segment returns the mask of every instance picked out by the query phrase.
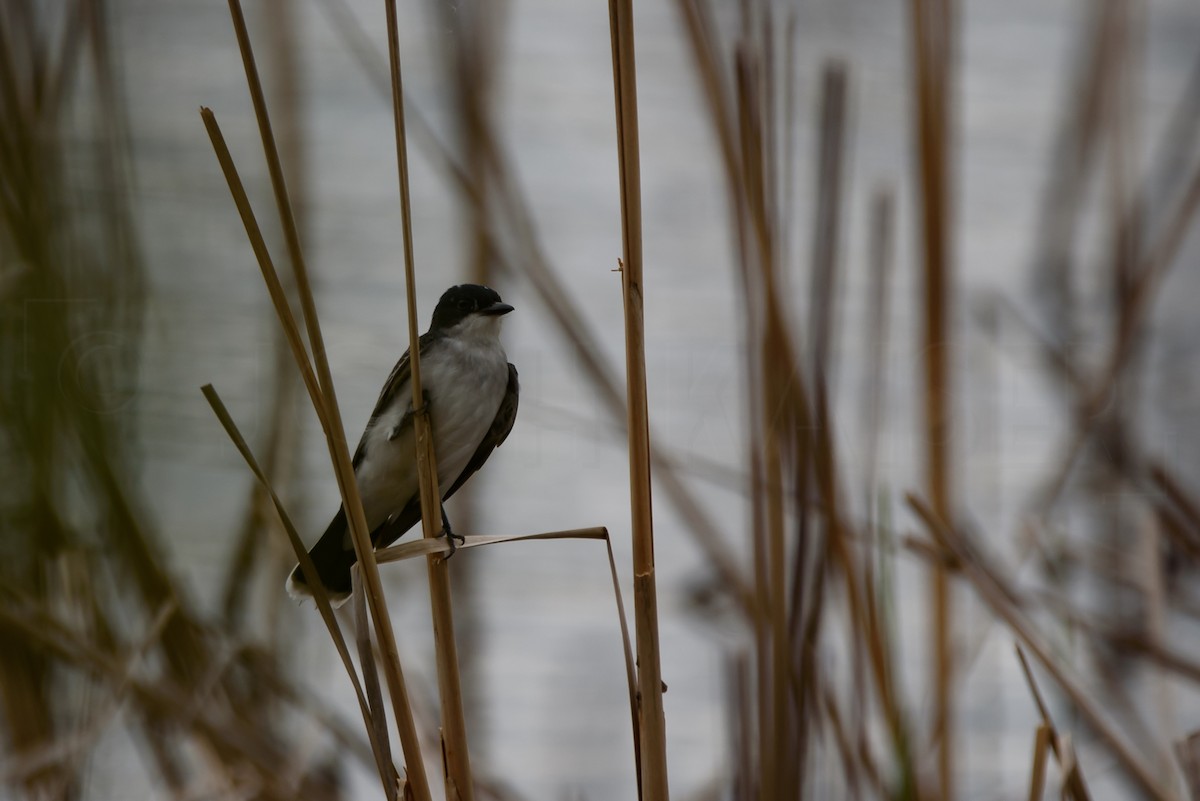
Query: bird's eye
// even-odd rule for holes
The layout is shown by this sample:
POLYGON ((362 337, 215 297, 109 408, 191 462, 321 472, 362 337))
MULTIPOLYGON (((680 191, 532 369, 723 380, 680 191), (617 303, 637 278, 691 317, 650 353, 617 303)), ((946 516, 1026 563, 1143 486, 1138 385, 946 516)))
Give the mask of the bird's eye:
POLYGON ((464 312, 468 312, 472 310, 473 306, 472 302, 468 300, 464 299, 457 302, 457 308, 464 312))

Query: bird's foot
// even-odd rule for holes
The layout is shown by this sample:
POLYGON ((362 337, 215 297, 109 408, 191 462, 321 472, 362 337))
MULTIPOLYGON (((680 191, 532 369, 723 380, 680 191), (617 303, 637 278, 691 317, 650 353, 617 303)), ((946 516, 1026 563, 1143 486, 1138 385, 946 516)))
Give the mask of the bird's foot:
POLYGON ((447 538, 449 547, 449 552, 445 555, 444 559, 448 560, 456 553, 459 545, 465 543, 465 536, 456 534, 450 529, 444 528, 440 535, 447 538))
POLYGON ((459 545, 465 543, 465 536, 454 533, 443 506, 441 510, 442 516, 443 527, 441 535, 447 538, 449 550, 444 559, 448 560, 455 554, 459 545))

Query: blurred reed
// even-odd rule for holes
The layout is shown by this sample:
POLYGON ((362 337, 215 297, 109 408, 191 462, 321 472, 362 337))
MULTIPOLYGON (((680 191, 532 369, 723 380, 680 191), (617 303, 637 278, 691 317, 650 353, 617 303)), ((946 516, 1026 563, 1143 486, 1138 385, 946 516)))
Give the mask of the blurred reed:
MULTIPOLYGON (((956 483, 956 394, 964 291, 955 282, 958 5, 945 0, 915 0, 908 6, 913 160, 865 200, 850 191, 856 65, 832 58, 821 69, 816 107, 797 107, 796 16, 780 3, 748 0, 732 11, 707 0, 675 0, 714 137, 727 203, 741 318, 748 432, 743 466, 720 465, 719 478, 743 482, 749 518, 744 529, 726 532, 711 519, 692 484, 694 461, 659 440, 646 398, 642 310, 641 232, 631 3, 611 4, 623 225, 622 291, 626 306, 627 392, 566 278, 552 267, 491 107, 501 46, 483 2, 469 5, 448 39, 461 142, 444 143, 401 92, 395 6, 388 2, 389 57, 377 53, 341 0, 320 4, 396 112, 398 165, 406 169, 406 126, 462 197, 470 233, 470 276, 527 284, 630 448, 637 665, 624 637, 640 795, 666 799, 669 725, 662 708, 649 472, 706 561, 706 597, 729 600, 724 637, 729 747, 705 797, 745 800, 822 797, 948 800, 972 777, 964 755, 974 733, 960 712, 972 670, 957 595, 972 595, 1016 649, 1037 723, 1029 733, 1028 797, 1091 798, 1105 763, 1117 765, 1128 793, 1167 800, 1197 794, 1200 740, 1155 713, 1135 676, 1169 697, 1167 682, 1200 680, 1200 659, 1173 623, 1200 619, 1200 604, 1188 590, 1200 556, 1200 509, 1188 442, 1164 454, 1147 434, 1145 368, 1160 291, 1183 254, 1200 199, 1198 67, 1185 87, 1143 179, 1134 165, 1142 127, 1135 113, 1145 20, 1127 4, 1105 0, 1080 12, 1079 41, 1031 245, 1032 303, 1003 299, 986 337, 1031 343, 1069 424, 1041 489, 1022 511, 1020 554, 1012 559, 996 522, 979 517, 956 483), (889 362, 897 219, 916 222, 921 360, 903 381, 923 411, 913 428, 925 468, 896 510, 878 463, 889 424, 889 362), (868 394, 857 418, 844 413, 836 383, 849 209, 868 209, 868 394), (815 120, 813 219, 798 220, 787 199, 797 127, 815 120), (929 671, 907 682, 898 642, 913 623, 931 637, 929 671), (899 559, 929 570, 930 604, 901 605, 895 577, 899 559), (811 231, 806 303, 791 297, 784 275, 796 260, 789 246, 799 228, 811 231), (1086 265, 1080 236, 1093 206, 1106 215, 1099 265, 1086 265), (856 461, 837 434, 858 421, 868 456, 856 461), (1071 588, 1082 585, 1104 603, 1092 610, 1071 588)), ((424 762, 441 751, 448 798, 512 798, 467 759, 466 719, 453 653, 442 651, 438 664, 444 736, 412 710, 375 563, 427 556, 442 647, 455 643, 439 542, 429 537, 372 554, 360 515, 352 515, 361 565, 352 616, 357 665, 327 598, 317 592, 317 607, 355 691, 363 728, 352 728, 288 678, 285 637, 258 643, 246 622, 261 611, 243 591, 246 578, 280 568, 253 555, 263 526, 278 524, 302 563, 307 555, 287 512, 288 419, 279 415, 262 444, 247 444, 211 386, 204 392, 258 481, 218 618, 203 615, 164 565, 159 537, 143 516, 130 440, 143 282, 128 198, 126 125, 100 2, 80 0, 55 17, 30 0, 0 5, 0 469, 6 479, 0 492, 0 693, 5 725, 4 782, 26 798, 79 798, 86 757, 123 709, 169 797, 342 798, 339 765, 346 754, 379 775, 384 797, 432 797, 424 762), (99 120, 85 175, 64 168, 71 107, 88 102, 99 120), (316 752, 299 741, 297 714, 325 733, 316 752), (392 726, 400 738, 405 775, 394 766, 392 726), (81 189, 103 195, 106 203, 74 204, 81 189)), ((306 268, 284 143, 275 144, 240 7, 231 2, 293 275, 278 275, 213 113, 202 113, 282 323, 274 399, 301 380, 322 426, 346 508, 359 509, 306 268)), ((605 538, 605 529, 468 539, 467 547, 516 539, 605 538)), ((405 234, 409 319, 415 321, 411 232, 405 234)), ((280 56, 279 74, 294 79, 296 54, 280 56)))
MULTIPOLYGON (((936 515, 947 520, 957 515, 951 481, 953 453, 952 362, 956 337, 953 325, 956 296, 953 285, 953 128, 952 85, 956 55, 957 4, 952 0, 912 0, 910 16, 917 173, 923 289, 922 344, 924 375, 924 452, 926 492, 936 515)), ((956 672, 951 591, 946 567, 940 560, 932 565, 931 618, 934 707, 931 733, 938 760, 937 789, 944 800, 954 798, 956 672)))
MULTIPOLYGON (((141 315, 145 289, 136 222, 130 205, 129 131, 106 3, 44 4, 19 0, 0 7, 0 299, 0 430, 3 483, 0 597, 0 683, 4 722, 3 784, 33 799, 80 798, 91 754, 115 726, 124 725, 147 753, 147 762, 168 797, 252 791, 258 798, 339 798, 338 771, 298 746, 294 716, 331 722, 329 711, 293 687, 277 654, 206 617, 167 568, 160 534, 145 515, 134 445, 141 315), (79 120, 91 121, 81 147, 79 120)), ((342 752, 356 759, 368 754, 361 737, 332 722, 328 729, 342 752)))
MULTIPOLYGON (((840 63, 825 66, 819 111, 811 282, 807 350, 801 349, 780 281, 790 221, 781 184, 795 121, 777 87, 790 85, 791 47, 793 19, 770 3, 744 3, 729 36, 728 17, 701 0, 679 0, 680 10, 719 146, 736 249, 752 380, 747 394, 752 420, 749 448, 755 599, 750 629, 753 645, 733 657, 735 798, 803 797, 831 780, 810 771, 807 756, 832 749, 842 764, 840 787, 852 797, 950 798, 964 773, 958 754, 966 737, 957 713, 963 637, 952 616, 951 579, 962 576, 1001 622, 1036 655, 1100 745, 1113 753, 1138 791, 1152 797, 1176 797, 1169 784, 1109 721, 1093 694, 1109 691, 1109 681, 1089 690, 1067 675, 1035 631, 1012 613, 1032 602, 1035 588, 1008 585, 997 595, 977 578, 996 569, 982 550, 946 541, 946 522, 970 514, 953 492, 953 408, 954 342, 959 327, 951 262, 955 224, 952 158, 956 150, 953 100, 956 12, 949 3, 914 2, 910 7, 917 235, 923 276, 921 370, 913 382, 924 397, 925 490, 909 502, 934 535, 933 544, 906 537, 909 550, 927 560, 933 577, 927 629, 933 636, 928 717, 914 717, 904 694, 894 648, 900 619, 912 616, 896 606, 891 588, 887 506, 874 479, 884 360, 874 343, 866 411, 868 492, 846 493, 833 434, 838 426, 827 380, 830 336, 835 336, 837 252, 845 129, 843 104, 853 104, 853 83, 840 63), (820 654, 848 647, 849 672, 843 678, 825 673, 820 654), (844 641, 829 629, 838 618, 848 626, 844 641), (794 567, 786 578, 778 568, 789 557, 794 567)), ((1121 173, 1106 184, 1111 193, 1136 195, 1137 202, 1111 201, 1118 211, 1110 252, 1115 271, 1111 347, 1092 383, 1078 376, 1079 358, 1058 348, 1077 346, 1079 339, 1060 333, 1045 364, 1079 394, 1070 404, 1079 426, 1051 485, 1025 522, 1040 531, 1070 483, 1076 455, 1109 411, 1153 297, 1194 216, 1192 184, 1182 180, 1174 210, 1139 249, 1140 212, 1152 187, 1132 191, 1128 155, 1088 160, 1090 147, 1128 148, 1128 79, 1106 80, 1104 70, 1131 69, 1138 51, 1129 45, 1130 12, 1111 3, 1088 12, 1082 26, 1079 108, 1069 119, 1054 168, 1065 176, 1047 185, 1048 222, 1040 235, 1043 263, 1070 265, 1075 221, 1091 170, 1121 173), (1127 44, 1119 60, 1110 51, 1123 35, 1127 44)), ((870 342, 886 342, 892 205, 884 193, 873 200, 870 342)), ((1045 749, 1051 749, 1070 797, 1087 797, 1080 764, 1067 736, 1051 722, 1038 695, 1044 717, 1031 785, 1045 786, 1045 749)), ((1158 547, 1138 546, 1148 571, 1140 582, 1161 635, 1168 612, 1158 547)), ((1070 323, 1078 283, 1059 277, 1048 329, 1070 323)), ((1109 431, 1107 455, 1128 471, 1134 433, 1115 441, 1109 431)), ((1188 127, 1186 99, 1171 125, 1172 133, 1188 127)), ((1173 133, 1163 157, 1185 162, 1173 133)), ((1128 476, 1142 489, 1154 480, 1152 472, 1128 476)), ((1171 765, 1160 750, 1150 749, 1158 766, 1171 765)), ((1078 624, 1068 615, 1058 619, 1078 635, 1078 624)), ((1097 511, 1106 504, 1098 496, 1089 502, 1097 511)), ((1134 547, 1112 542, 1113 551, 1134 547)))

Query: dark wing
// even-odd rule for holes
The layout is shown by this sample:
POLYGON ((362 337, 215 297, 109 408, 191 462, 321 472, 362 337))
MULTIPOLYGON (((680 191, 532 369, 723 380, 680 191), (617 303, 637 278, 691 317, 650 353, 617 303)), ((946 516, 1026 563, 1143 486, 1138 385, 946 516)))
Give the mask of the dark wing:
MULTIPOLYGON (((352 459, 352 467, 356 471, 366 455, 367 434, 373 427, 380 416, 398 400, 397 395, 408 382, 411 376, 410 353, 406 350, 389 375, 383 387, 352 459)), ((419 337, 419 348, 422 355, 426 354, 429 344, 440 335, 434 332, 427 332, 419 337)))
POLYGON ((444 497, 449 498, 486 462, 494 449, 504 442, 513 427, 518 410, 519 392, 518 374, 515 366, 508 363, 508 381, 505 395, 502 399, 491 427, 469 462, 444 497))

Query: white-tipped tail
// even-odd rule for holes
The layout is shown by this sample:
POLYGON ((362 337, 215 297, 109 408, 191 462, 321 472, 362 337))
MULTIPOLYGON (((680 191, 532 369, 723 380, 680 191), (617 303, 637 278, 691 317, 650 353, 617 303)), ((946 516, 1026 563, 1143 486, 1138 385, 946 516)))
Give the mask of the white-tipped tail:
MULTIPOLYGON (((285 584, 286 593, 295 601, 300 602, 311 600, 315 603, 314 595, 311 587, 306 583, 299 582, 295 580, 296 569, 292 570, 285 584)), ((349 593, 336 593, 328 592, 329 602, 333 608, 339 608, 347 602, 351 596, 349 593)))

